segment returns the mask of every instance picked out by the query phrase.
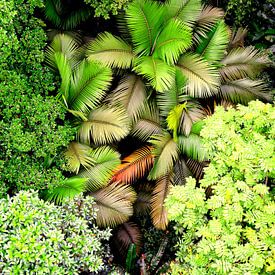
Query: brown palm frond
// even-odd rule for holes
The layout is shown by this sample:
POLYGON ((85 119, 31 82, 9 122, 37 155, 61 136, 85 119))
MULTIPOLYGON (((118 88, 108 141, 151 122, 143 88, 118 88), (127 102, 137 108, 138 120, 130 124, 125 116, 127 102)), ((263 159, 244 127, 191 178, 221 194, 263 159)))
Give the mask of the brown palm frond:
POLYGON ((152 209, 151 214, 154 226, 158 229, 165 230, 168 224, 167 210, 165 209, 164 202, 169 192, 170 188, 172 185, 172 177, 171 173, 167 173, 167 174, 161 177, 156 180, 156 185, 153 191, 153 195, 151 201, 151 205, 152 209))
POLYGON ((114 174, 112 178, 112 181, 127 183, 131 183, 145 176, 148 171, 150 170, 153 165, 154 158, 151 152, 152 148, 148 146, 143 146, 145 147, 140 148, 122 160, 122 164, 118 166, 118 167, 114 172, 114 174))
POLYGON ((238 30, 233 32, 231 36, 231 37, 229 45, 230 50, 231 49, 233 48, 244 47, 244 42, 246 35, 247 37, 248 30, 245 28, 238 28, 238 30))
POLYGON ((153 188, 152 185, 153 184, 146 183, 148 184, 143 184, 138 186, 137 194, 137 198, 134 204, 134 213, 140 216, 145 215, 150 213, 151 207, 150 200, 151 202, 153 188))
POLYGON ((126 222, 119 226, 113 236, 115 245, 120 252, 123 256, 126 256, 129 247, 133 242, 136 246, 136 250, 138 255, 141 247, 142 236, 139 228, 135 223, 131 222, 126 222))
POLYGON ((186 162, 186 164, 188 168, 192 173, 197 180, 200 180, 203 176, 203 171, 204 167, 208 166, 209 162, 207 161, 200 162, 189 158, 186 162))
POLYGON ((186 178, 187 178, 193 175, 187 166, 187 165, 184 159, 180 159, 175 163, 174 168, 174 184, 177 185, 184 185, 186 182, 186 178))
POLYGON ((131 186, 126 185, 122 185, 118 183, 113 183, 96 192, 91 193, 95 200, 94 210, 97 211, 97 217, 96 221, 99 226, 109 227, 113 227, 124 222, 128 221, 129 217, 133 215, 133 203, 136 198, 136 194, 131 186))

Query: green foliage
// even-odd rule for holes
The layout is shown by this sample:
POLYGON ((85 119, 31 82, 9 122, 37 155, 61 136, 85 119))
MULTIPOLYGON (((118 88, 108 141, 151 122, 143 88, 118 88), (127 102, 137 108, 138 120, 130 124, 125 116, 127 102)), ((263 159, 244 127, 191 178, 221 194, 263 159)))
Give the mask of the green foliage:
POLYGON ((230 108, 226 111, 222 108, 217 108, 215 114, 205 120, 205 124, 201 132, 206 148, 212 160, 209 167, 205 168, 205 175, 198 188, 194 179, 189 178, 185 186, 173 187, 166 203, 170 219, 176 222, 176 231, 180 237, 178 244, 177 259, 179 263, 172 264, 172 274, 235 274, 261 274, 265 273, 270 274, 275 271, 275 214, 274 192, 275 182, 275 159, 274 155, 275 147, 275 130, 274 126, 275 108, 271 105, 255 101, 250 103, 248 107, 240 106, 236 109, 230 108), (205 193, 210 188, 211 192, 205 193))
POLYGON ((127 3, 131 1, 132 0, 84 0, 85 3, 89 5, 93 8, 95 13, 95 17, 101 17, 101 16, 105 19, 111 18, 110 17, 110 15, 117 15, 120 10, 126 7, 127 3))
POLYGON ((109 230, 101 231, 94 226, 95 213, 91 211, 93 200, 91 197, 84 199, 79 197, 72 201, 68 201, 63 208, 54 205, 40 200, 35 192, 31 191, 21 191, 15 197, 0 200, 0 229, 1 233, 0 256, 1 260, 0 265, 0 269, 1 273, 8 274, 34 273, 35 274, 77 274, 82 271, 96 272, 103 268, 103 258, 105 253, 102 249, 101 241, 109 238, 110 234, 109 230))
POLYGON ((73 137, 75 132, 65 119, 65 111, 58 100, 47 94, 54 90, 56 82, 51 73, 43 66, 44 56, 43 51, 47 37, 43 29, 45 23, 33 16, 35 9, 43 7, 43 1, 38 0, 20 1, 5 1, 0 2, 0 61, 0 114, 1 118, 0 125, 0 147, 1 173, 0 178, 1 184, 0 197, 8 193, 14 193, 21 189, 34 189, 49 188, 64 179, 59 167, 58 157, 62 149, 73 137))

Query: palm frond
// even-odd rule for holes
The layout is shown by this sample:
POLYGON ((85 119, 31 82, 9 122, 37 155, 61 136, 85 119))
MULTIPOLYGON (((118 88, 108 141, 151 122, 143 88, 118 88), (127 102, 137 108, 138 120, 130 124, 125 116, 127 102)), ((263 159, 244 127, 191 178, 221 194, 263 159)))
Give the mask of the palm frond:
POLYGON ((77 142, 71 142, 68 147, 64 153, 64 155, 68 169, 72 172, 78 174, 81 165, 85 167, 87 169, 93 165, 94 165, 95 161, 91 155, 91 153, 92 149, 88 146, 77 142))
POLYGON ((174 68, 163 61, 159 59, 154 58, 151 56, 145 56, 147 57, 143 57, 136 59, 136 66, 135 64, 134 71, 138 74, 143 75, 149 82, 152 86, 153 88, 160 92, 166 91, 167 90, 172 86, 175 75, 175 70, 174 68))
POLYGON ((252 100, 259 99, 266 101, 271 101, 272 98, 267 86, 264 81, 252 80, 248 78, 243 78, 245 79, 241 79, 228 81, 222 84, 220 88, 220 92, 217 96, 221 98, 234 103, 248 104, 247 103, 252 100))
POLYGON ((151 168, 153 164, 153 157, 150 146, 145 146, 135 151, 131 154, 122 160, 122 165, 118 166, 114 173, 112 180, 113 181, 126 183, 128 184, 133 182, 145 176, 146 174, 151 168))
POLYGON ((178 141, 179 148, 180 152, 188 157, 201 162, 208 159, 207 157, 207 153, 203 146, 201 137, 195 134, 190 134, 188 137, 184 136, 179 136, 178 141))
POLYGON ((206 161, 200 162, 196 160, 192 159, 189 158, 186 162, 186 164, 188 168, 192 173, 194 177, 198 180, 200 180, 203 176, 203 169, 207 166, 209 162, 206 161))
POLYGON ((54 201, 56 204, 60 204, 65 200, 63 199, 72 198, 77 195, 82 193, 84 191, 86 182, 87 180, 86 178, 72 177, 67 179, 62 182, 58 186, 51 190, 48 190, 45 195, 46 200, 50 201, 54 201))
POLYGON ((135 223, 131 222, 126 222, 119 226, 117 230, 115 232, 113 238, 114 236, 114 242, 118 250, 120 251, 121 255, 125 256, 127 251, 131 244, 135 244, 136 246, 136 251, 138 254, 141 247, 141 244, 142 236, 139 228, 135 223))
POLYGON ((221 77, 225 80, 234 80, 247 77, 253 77, 259 73, 264 67, 270 64, 270 62, 266 56, 261 54, 258 50, 251 46, 244 48, 238 48, 232 49, 226 57, 222 61, 223 66, 220 70, 221 77))
POLYGON ((177 18, 187 25, 188 25, 192 26, 196 20, 200 13, 201 7, 201 1, 199 0, 171 0, 166 2, 165 6, 167 7, 168 18, 177 18))
POLYGON ((139 115, 139 117, 133 127, 131 134, 141 140, 146 141, 153 135, 155 134, 159 134, 162 132, 162 128, 160 124, 160 120, 159 113, 158 109, 152 104, 145 104, 139 115))
POLYGON ((56 59, 55 54, 58 53, 63 53, 71 67, 72 68, 74 68, 79 61, 80 58, 78 52, 79 45, 79 41, 71 36, 70 36, 66 34, 57 34, 53 39, 49 46, 47 47, 46 52, 46 58, 45 60, 47 64, 50 68, 55 70, 59 68, 58 67, 56 63, 56 59))
POLYGON ((210 66, 207 61, 203 60, 198 54, 184 54, 180 59, 177 66, 185 77, 188 79, 187 84, 187 92, 190 96, 199 98, 202 97, 209 97, 216 94, 219 83, 219 76, 218 72, 215 68, 210 66))
POLYGON ((78 135, 81 142, 88 144, 92 141, 97 145, 100 145, 110 143, 121 140, 122 138, 126 137, 129 132, 130 128, 130 124, 129 119, 124 110, 120 108, 116 108, 112 107, 102 106, 102 107, 92 110, 89 115, 87 121, 83 121, 80 127, 78 135))
POLYGON ((178 157, 178 150, 177 145, 172 138, 169 133, 165 133, 167 134, 153 136, 151 140, 150 141, 153 145, 153 150, 152 152, 155 157, 155 159, 153 167, 149 174, 148 179, 156 179, 165 175, 171 172, 173 165, 175 161, 178 157))
POLYGON ((126 222, 133 213, 133 209, 132 205, 136 198, 136 194, 131 186, 123 185, 116 183, 112 183, 114 184, 109 185, 102 189, 96 192, 91 194, 94 198, 96 203, 94 206, 94 210, 97 211, 97 224, 100 226, 108 227, 113 227, 119 224, 126 222))
POLYGON ((152 184, 147 183, 144 184, 139 184, 138 187, 137 194, 137 198, 134 204, 134 213, 138 216, 143 216, 150 213, 151 207, 151 203, 152 193, 153 189, 152 184))
POLYGON ((90 168, 83 171, 79 173, 79 176, 88 179, 86 185, 86 190, 92 192, 104 187, 108 184, 113 175, 113 171, 119 166, 120 162, 120 155, 117 151, 107 146, 99 147, 93 150, 90 154, 94 161, 94 164, 90 168))
POLYGON ((186 178, 189 178, 187 177, 192 176, 192 174, 188 167, 187 167, 186 163, 184 159, 181 159, 177 160, 174 166, 174 175, 173 179, 174 181, 174 185, 184 185, 186 182, 186 178))
POLYGON ((211 28, 211 30, 207 33, 205 37, 200 37, 198 46, 196 50, 196 52, 205 58, 208 62, 212 63, 216 63, 221 61, 221 60, 224 56, 229 40, 230 33, 228 28, 226 24, 222 21, 218 21, 215 26, 211 28))
POLYGON ((179 132, 185 134, 183 135, 188 136, 190 133, 195 122, 197 122, 204 118, 206 115, 205 109, 197 102, 193 101, 187 101, 183 106, 184 108, 182 109, 181 116, 179 124, 179 132))
POLYGON ((69 100, 68 98, 69 107, 74 110, 81 111, 85 113, 91 109, 96 107, 103 97, 106 91, 109 87, 111 83, 112 77, 112 73, 111 69, 104 67, 97 63, 92 62, 88 62, 84 60, 80 65, 75 71, 73 75, 71 86, 69 100))
POLYGON ((248 31, 246 28, 238 28, 237 31, 234 31, 231 36, 229 46, 230 49, 235 48, 244 47, 244 40, 247 35, 248 31))
POLYGON ((164 7, 157 3, 153 1, 147 0, 133 1, 128 7, 126 11, 126 16, 127 24, 129 31, 131 35, 134 46, 134 52, 138 54, 149 55, 151 52, 156 39, 159 33, 159 31, 164 19, 163 16, 164 11, 164 7))
POLYGON ((110 104, 114 105, 118 104, 122 104, 127 111, 128 114, 130 118, 136 119, 137 118, 140 111, 144 105, 146 98, 146 88, 141 78, 133 74, 130 74, 123 78, 120 82, 118 86, 113 92, 110 96, 108 100, 109 100, 110 104))
POLYGON ((151 201, 151 205, 152 209, 151 214, 154 226, 158 229, 165 230, 168 224, 167 210, 165 208, 165 204, 164 202, 169 192, 170 188, 172 185, 172 177, 170 173, 168 173, 157 179, 155 188, 154 188, 152 197, 151 201))
POLYGON ((153 56, 161 59, 170 65, 175 64, 178 59, 180 55, 188 49, 191 45, 192 37, 192 33, 190 28, 185 25, 179 20, 173 19, 168 22, 161 32, 157 39, 154 47, 154 51, 153 56))
POLYGON ((187 79, 183 75, 177 68, 176 73, 175 80, 171 88, 165 92, 163 93, 157 93, 156 97, 157 101, 157 105, 160 111, 161 116, 166 118, 171 110, 176 106, 181 103, 183 103, 186 98, 185 91, 185 87, 187 79))
POLYGON ((62 11, 62 4, 61 0, 46 0, 45 2, 44 13, 46 18, 50 21, 56 26, 59 27, 62 25, 62 21, 60 15, 62 11))
POLYGON ((130 45, 120 38, 112 35, 111 33, 105 32, 100 34, 97 38, 88 44, 87 49, 87 55, 89 61, 98 61, 109 67, 114 68, 121 68, 123 69, 130 68, 134 58, 136 58, 130 45))

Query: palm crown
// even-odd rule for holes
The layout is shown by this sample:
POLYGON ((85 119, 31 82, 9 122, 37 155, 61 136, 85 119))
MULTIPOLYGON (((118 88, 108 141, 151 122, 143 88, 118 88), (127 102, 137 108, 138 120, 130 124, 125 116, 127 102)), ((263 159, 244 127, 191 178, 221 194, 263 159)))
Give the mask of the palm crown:
MULTIPOLYGON (((199 0, 171 0, 163 4, 147 0, 136 0, 130 4, 120 24, 123 36, 118 37, 106 32, 100 35, 87 45, 86 59, 80 60, 77 42, 66 36, 57 36, 48 51, 48 61, 52 68, 57 68, 61 76, 61 95, 68 110, 78 117, 80 125, 77 142, 71 143, 65 154, 69 169, 87 179, 84 187, 79 189, 89 191, 96 199, 99 212, 98 222, 102 225, 113 225, 124 222, 133 214, 133 201, 146 200, 150 206, 154 225, 158 228, 165 229, 168 222, 163 204, 172 183, 184 183, 185 177, 194 174, 198 178, 202 176, 202 168, 208 160, 199 135, 204 117, 213 113, 216 104, 227 104, 246 103, 252 99, 258 98, 269 101, 269 95, 263 82, 255 79, 262 68, 268 64, 268 60, 252 47, 239 47, 238 36, 233 34, 223 21, 223 13, 219 8, 202 7, 199 0), (111 146, 130 134, 141 141, 144 145, 120 161, 118 153, 111 146), (125 72, 117 88, 105 96, 111 81, 111 69, 115 72, 125 72), (138 185, 141 181, 148 187, 147 180, 153 189, 150 196, 145 196, 143 191, 136 194, 130 184, 138 185)), ((52 197, 64 193, 57 191, 52 197)))

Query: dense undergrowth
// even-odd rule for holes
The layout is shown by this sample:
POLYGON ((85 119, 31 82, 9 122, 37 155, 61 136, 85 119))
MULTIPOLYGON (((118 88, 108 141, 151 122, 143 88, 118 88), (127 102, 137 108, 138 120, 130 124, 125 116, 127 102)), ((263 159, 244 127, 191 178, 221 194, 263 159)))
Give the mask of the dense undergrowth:
POLYGON ((144 1, 84 1, 74 2, 67 0, 5 0, 0 3, 0 195, 0 225, 5 240, 0 248, 0 271, 13 273, 62 274, 112 273, 149 274, 235 274, 239 272, 272 273, 274 269, 274 162, 274 107, 266 102, 272 103, 272 50, 274 39, 274 22, 264 16, 272 12, 269 0, 259 11, 258 3, 246 2, 252 14, 257 14, 256 27, 251 25, 238 1, 220 2, 226 10, 226 17, 220 8, 204 6, 198 0, 144 1), (236 107, 238 103, 246 105, 254 99, 261 99, 245 107, 236 107), (167 201, 171 223, 164 203, 171 189, 171 193, 167 201), (236 30, 240 26, 248 26, 248 41, 244 29, 236 30), (248 46, 248 42, 254 43, 261 50, 248 46), (231 211, 240 213, 237 217, 230 215, 231 211), (229 238, 228 232, 229 228, 235 235, 229 238), (232 24, 232 30, 225 22, 232 24))

